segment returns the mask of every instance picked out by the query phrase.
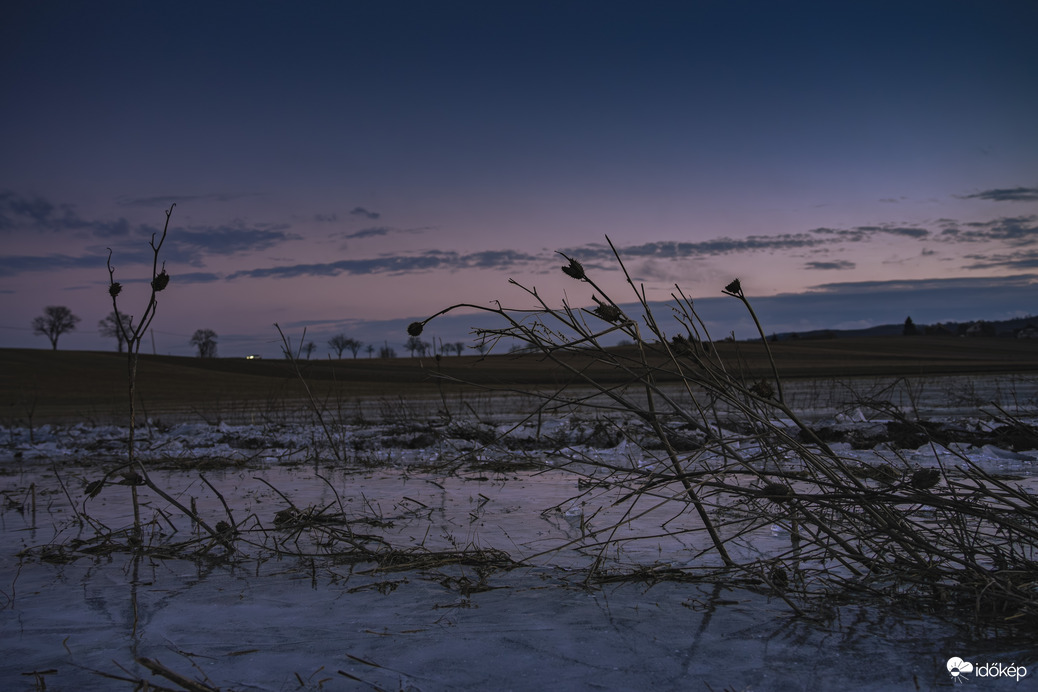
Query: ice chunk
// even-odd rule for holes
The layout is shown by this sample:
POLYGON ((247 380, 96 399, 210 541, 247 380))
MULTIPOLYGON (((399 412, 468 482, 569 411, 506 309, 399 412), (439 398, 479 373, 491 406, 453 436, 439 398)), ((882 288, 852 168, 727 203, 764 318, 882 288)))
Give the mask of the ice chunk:
POLYGON ((1010 450, 1006 450, 992 445, 985 445, 981 448, 981 452, 986 456, 992 458, 1019 461, 1036 461, 1035 455, 1015 452, 1010 450))

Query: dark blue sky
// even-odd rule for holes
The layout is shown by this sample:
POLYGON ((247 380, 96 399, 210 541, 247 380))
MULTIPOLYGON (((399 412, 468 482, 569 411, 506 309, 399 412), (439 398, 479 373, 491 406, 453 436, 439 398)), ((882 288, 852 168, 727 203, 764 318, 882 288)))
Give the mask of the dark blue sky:
MULTIPOLYGON (((555 249, 583 259, 618 296, 624 288, 603 243, 608 234, 653 299, 666 299, 676 282, 695 297, 714 297, 736 275, 755 297, 782 296, 793 312, 776 312, 769 332, 896 322, 911 314, 916 322, 1034 314, 1038 259, 1038 3, 1028 2, 337 3, 6 3, 0 25, 0 73, 7 97, 0 113, 0 346, 48 345, 27 327, 45 305, 66 304, 84 320, 62 347, 105 348, 95 325, 108 311, 104 260, 111 246, 120 279, 143 277, 148 238, 176 201, 166 259, 173 280, 155 324, 159 352, 186 353, 191 332, 209 327, 221 334, 222 353, 275 352, 273 321, 308 333, 320 345, 337 331, 374 343, 404 341, 388 328, 456 302, 521 301, 510 276, 556 299, 585 305, 591 296, 560 274, 555 249), (913 282, 949 281, 946 305, 912 304, 913 282), (843 308, 828 313, 817 306, 836 297, 843 308)), ((720 315, 715 331, 745 330, 720 315)))

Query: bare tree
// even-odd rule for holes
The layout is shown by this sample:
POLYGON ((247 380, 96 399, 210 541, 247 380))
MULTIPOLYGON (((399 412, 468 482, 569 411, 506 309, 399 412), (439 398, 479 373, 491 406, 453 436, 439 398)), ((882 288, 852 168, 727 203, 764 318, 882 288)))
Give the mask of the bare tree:
POLYGON ((191 345, 195 346, 198 350, 198 358, 215 358, 217 354, 217 335, 212 329, 198 329, 193 335, 190 340, 191 345))
POLYGON ((413 358, 416 351, 421 356, 425 355, 429 347, 429 343, 422 340, 417 336, 410 336, 404 346, 410 353, 413 358))
POLYGON ((341 359, 343 351, 350 350, 355 359, 358 353, 362 347, 363 343, 351 337, 346 337, 342 333, 331 338, 328 342, 329 347, 337 353, 337 357, 341 359))
POLYGON ((465 342, 454 342, 453 345, 455 351, 458 356, 462 355, 465 346, 465 342))
POLYGON ((327 344, 332 351, 336 352, 336 357, 341 359, 343 351, 347 349, 347 337, 341 333, 328 340, 327 344))
POLYGON ((123 352, 123 348, 127 341, 126 336, 133 332, 132 317, 117 311, 113 311, 106 317, 98 322, 99 333, 104 337, 115 338, 117 341, 119 354, 123 352))
POLYGON ((365 348, 369 358, 373 357, 373 354, 375 350, 375 348, 372 344, 368 344, 365 348))
POLYGON ((351 352, 355 360, 358 353, 361 349, 364 343, 360 341, 351 337, 347 339, 347 347, 351 352))
POLYGON ((312 341, 305 343, 302 349, 306 355, 306 359, 310 359, 314 350, 316 349, 316 344, 312 341))
POLYGON ((44 315, 33 319, 32 326, 34 334, 47 336, 51 343, 53 351, 57 349, 57 341, 61 334, 74 330, 80 318, 76 316, 65 306, 49 306, 44 309, 44 315))
POLYGON ((379 358, 396 358, 396 353, 393 348, 388 346, 388 343, 385 343, 384 346, 379 349, 379 358))

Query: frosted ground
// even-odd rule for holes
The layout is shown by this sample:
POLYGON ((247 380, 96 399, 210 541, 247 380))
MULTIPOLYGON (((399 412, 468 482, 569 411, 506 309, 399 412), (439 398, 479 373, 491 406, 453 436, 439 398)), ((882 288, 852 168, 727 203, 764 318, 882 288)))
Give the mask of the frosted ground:
MULTIPOLYGON (((470 396, 466 398, 354 402, 326 415, 331 437, 301 408, 261 413, 247 406, 155 416, 140 428, 139 452, 162 489, 212 522, 227 521, 242 530, 233 555, 212 541, 170 503, 141 488, 148 555, 115 550, 95 537, 133 525, 127 481, 115 477, 92 498, 89 491, 125 453, 127 428, 95 421, 27 427, 14 421, 0 428, 3 507, 0 516, 0 629, 6 655, 0 665, 2 689, 92 690, 133 689, 141 679, 169 689, 190 689, 135 663, 141 656, 208 689, 262 690, 339 689, 711 689, 715 690, 940 689, 956 683, 945 668, 949 657, 1028 668, 1027 680, 970 678, 975 689, 1028 689, 1038 664, 1035 644, 973 630, 951 612, 931 613, 838 599, 807 619, 765 589, 681 580, 667 570, 709 559, 690 512, 669 515, 667 506, 621 522, 608 470, 655 463, 630 423, 585 410, 558 410, 527 417, 531 401, 519 396, 470 396), (392 546, 399 558, 392 564, 338 557, 321 549, 344 532, 360 546, 392 546), (160 551, 164 545, 190 545, 193 557, 160 551), (589 564, 601 563, 597 579, 587 583, 589 564), (594 530, 619 525, 606 542, 594 530)), ((1038 378, 1033 376, 957 377, 906 380, 798 381, 787 383, 787 401, 831 437, 834 450, 863 464, 957 465, 964 458, 1033 492, 1038 486, 1038 451, 1004 435, 1006 414, 1033 428, 1038 418, 1038 378), (959 436, 945 446, 890 434, 895 416, 927 421, 959 436)), ((770 524, 736 543, 747 554, 766 554, 789 546, 788 527, 770 524)))

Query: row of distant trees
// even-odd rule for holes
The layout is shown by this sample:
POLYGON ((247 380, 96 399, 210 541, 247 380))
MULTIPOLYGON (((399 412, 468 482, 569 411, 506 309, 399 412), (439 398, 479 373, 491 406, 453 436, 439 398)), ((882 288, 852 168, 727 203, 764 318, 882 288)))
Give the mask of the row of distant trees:
MULTIPOLYGON (((395 350, 387 344, 377 347, 371 344, 366 344, 354 338, 340 334, 334 336, 328 340, 327 345, 341 360, 344 352, 349 351, 355 359, 363 349, 371 358, 377 349, 380 358, 393 358, 397 356, 395 350)), ((437 347, 416 336, 412 336, 404 343, 403 348, 408 351, 411 357, 417 356, 422 357, 431 354, 452 355, 450 354, 462 355, 467 345, 463 342, 446 342, 440 341, 437 347)), ((303 351, 309 358, 316 346, 312 341, 304 346, 303 351)), ((473 347, 481 352, 486 348, 478 345, 473 347)))
MULTIPOLYGON (((50 341, 52 349, 56 350, 59 338, 64 334, 75 330, 81 319, 64 306, 47 306, 42 315, 33 319, 32 326, 35 335, 46 336, 50 341)), ((340 334, 328 339, 327 346, 341 359, 348 350, 355 359, 363 349, 370 359, 377 350, 380 358, 396 358, 396 351, 387 344, 377 347, 371 344, 366 344, 354 338, 340 334)), ((133 317, 114 311, 97 323, 100 336, 116 339, 118 350, 121 354, 126 344, 126 335, 133 332, 133 317)), ((416 336, 410 336, 403 346, 411 355, 423 357, 430 354, 461 355, 467 346, 464 342, 440 342, 436 347, 416 336)), ((212 329, 198 329, 192 336, 189 343, 196 348, 199 358, 213 358, 217 356, 217 344, 218 336, 212 329)), ((309 359, 316 348, 315 342, 307 342, 300 351, 309 359)), ((485 345, 477 344, 473 348, 481 353, 485 352, 485 345)))
MULTIPOLYGON (((336 357, 341 359, 344 353, 349 351, 355 359, 361 351, 366 352, 369 358, 374 358, 376 351, 379 358, 397 358, 397 351, 387 343, 377 347, 372 344, 367 344, 354 338, 340 334, 332 337, 327 342, 330 351, 335 353, 336 357)), ((437 348, 433 348, 432 344, 412 335, 402 346, 412 357, 416 355, 423 357, 430 354, 439 355, 462 354, 466 346, 464 342, 440 342, 437 348)), ((311 341, 302 345, 298 352, 299 356, 310 359, 317 346, 315 342, 311 341)), ((282 350, 284 357, 294 357, 295 353, 290 353, 282 346, 282 350)), ((487 349, 481 345, 471 347, 482 353, 487 349)))
MULTIPOLYGON (((64 306, 46 306, 43 314, 32 321, 33 335, 46 336, 49 340, 53 350, 57 350, 58 339, 64 334, 75 330, 81 319, 64 306)), ((133 333, 133 318, 118 311, 114 311, 97 323, 100 336, 117 339, 118 352, 122 353, 126 344, 126 336, 133 333)), ((217 334, 212 329, 198 329, 188 342, 197 349, 199 358, 212 358, 217 356, 217 334)))

